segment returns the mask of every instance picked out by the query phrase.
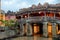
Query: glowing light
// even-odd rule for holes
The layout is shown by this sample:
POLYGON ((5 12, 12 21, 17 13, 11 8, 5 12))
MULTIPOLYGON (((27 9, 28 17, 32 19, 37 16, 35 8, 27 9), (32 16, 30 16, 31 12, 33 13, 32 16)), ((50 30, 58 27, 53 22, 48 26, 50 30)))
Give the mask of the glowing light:
POLYGON ((39 31, 39 26, 35 26, 34 24, 34 33, 40 32, 39 31))
POLYGON ((40 11, 39 14, 41 13, 40 11))
POLYGON ((50 23, 48 23, 48 31, 49 37, 52 37, 52 24, 50 23))
POLYGON ((59 29, 58 34, 60 34, 60 30, 59 29))
POLYGON ((27 17, 26 15, 25 18, 27 17))

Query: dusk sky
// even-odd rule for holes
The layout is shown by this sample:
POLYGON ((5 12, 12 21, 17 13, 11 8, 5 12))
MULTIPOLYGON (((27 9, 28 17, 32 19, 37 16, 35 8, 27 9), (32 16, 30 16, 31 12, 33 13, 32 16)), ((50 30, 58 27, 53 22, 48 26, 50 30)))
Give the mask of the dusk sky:
POLYGON ((8 10, 15 11, 13 12, 17 11, 22 8, 26 8, 31 6, 33 4, 38 5, 38 3, 44 4, 46 2, 50 3, 48 4, 53 4, 60 3, 60 0, 1 0, 1 9, 5 11, 6 13, 8 10))

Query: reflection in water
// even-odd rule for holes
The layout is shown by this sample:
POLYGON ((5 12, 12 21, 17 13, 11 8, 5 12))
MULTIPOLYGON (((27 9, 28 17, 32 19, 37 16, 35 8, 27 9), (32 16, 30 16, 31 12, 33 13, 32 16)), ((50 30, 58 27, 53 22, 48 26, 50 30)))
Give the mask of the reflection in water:
POLYGON ((38 37, 36 36, 34 36, 34 40, 38 40, 38 37))
POLYGON ((54 38, 55 39, 51 38, 48 38, 36 36, 33 37, 31 36, 27 37, 19 37, 11 39, 13 40, 58 40, 54 38))
POLYGON ((52 38, 48 38, 48 40, 54 40, 52 38))
MULTIPOLYGON (((25 39, 26 40, 26 37, 22 38, 24 37, 20 37, 19 39, 24 40, 25 39)), ((18 39, 17 38, 17 40, 18 40, 18 39)))
POLYGON ((53 40, 53 38, 48 38, 40 37, 34 36, 34 40, 53 40))
POLYGON ((33 40, 35 38, 31 37, 27 37, 27 40, 33 40))

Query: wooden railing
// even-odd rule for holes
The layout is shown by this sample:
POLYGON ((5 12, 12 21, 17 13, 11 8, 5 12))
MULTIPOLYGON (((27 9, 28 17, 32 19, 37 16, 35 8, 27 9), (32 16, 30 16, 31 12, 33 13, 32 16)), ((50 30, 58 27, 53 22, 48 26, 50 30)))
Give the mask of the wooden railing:
POLYGON ((35 16, 33 17, 23 18, 24 21, 33 21, 31 20, 38 21, 49 21, 60 20, 60 18, 59 17, 55 17, 54 19, 54 17, 46 16, 35 16))

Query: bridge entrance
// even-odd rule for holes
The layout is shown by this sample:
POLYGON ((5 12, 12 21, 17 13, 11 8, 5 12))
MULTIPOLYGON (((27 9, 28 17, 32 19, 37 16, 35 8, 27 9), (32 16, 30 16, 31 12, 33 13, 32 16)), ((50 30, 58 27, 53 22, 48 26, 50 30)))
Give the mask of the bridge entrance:
POLYGON ((42 36, 43 34, 43 24, 41 23, 33 23, 31 24, 32 26, 33 31, 32 29, 33 33, 34 37, 35 35, 39 35, 42 36))
POLYGON ((48 37, 52 37, 52 23, 48 22, 48 37))

